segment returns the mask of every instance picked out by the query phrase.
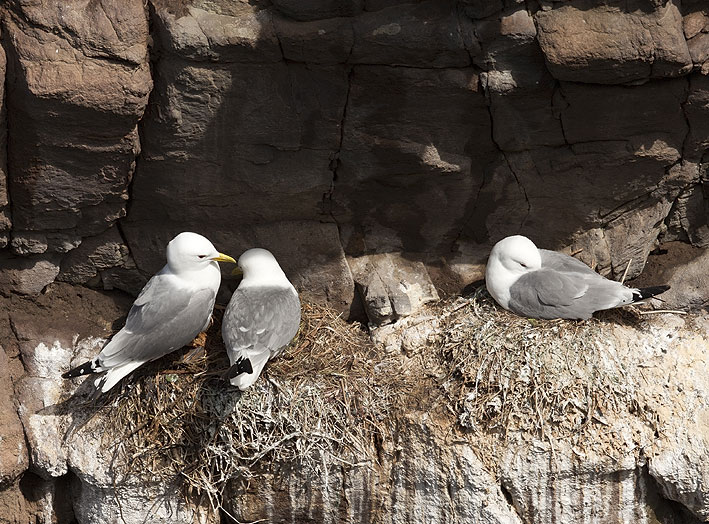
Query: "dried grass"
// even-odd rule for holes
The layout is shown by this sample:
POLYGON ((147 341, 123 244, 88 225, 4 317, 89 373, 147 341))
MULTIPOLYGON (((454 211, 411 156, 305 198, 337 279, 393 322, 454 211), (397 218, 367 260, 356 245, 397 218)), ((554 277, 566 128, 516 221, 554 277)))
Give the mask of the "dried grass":
POLYGON ((113 463, 128 465, 131 473, 155 479, 181 479, 187 496, 206 496, 214 509, 219 508, 223 489, 233 479, 248 480, 255 472, 267 469, 271 464, 287 462, 307 471, 321 469, 323 452, 333 461, 347 463, 351 456, 361 455, 374 438, 388 438, 389 419, 401 400, 397 375, 399 360, 377 354, 374 345, 359 325, 346 323, 330 309, 306 304, 303 308, 303 321, 298 335, 282 356, 270 363, 262 376, 252 388, 242 393, 222 379, 222 373, 230 366, 219 335, 219 321, 209 330, 205 350, 198 349, 178 355, 166 370, 164 360, 159 370, 148 368, 112 397, 112 408, 108 413, 111 434, 119 435, 115 449, 123 456, 113 463))
MULTIPOLYGON (((605 424, 606 415, 620 412, 633 404, 633 392, 621 363, 609 357, 603 348, 604 322, 595 318, 587 321, 538 320, 519 317, 497 307, 482 287, 472 297, 459 299, 443 307, 441 331, 432 343, 448 366, 449 375, 445 386, 461 427, 496 434, 504 440, 510 431, 522 431, 546 438, 561 438, 582 433, 591 423, 605 424)), ((626 310, 604 313, 622 323, 635 314, 626 310)))
MULTIPOLYGON (((605 424, 605 418, 633 406, 633 390, 621 362, 611 359, 603 347, 604 322, 596 319, 580 322, 523 319, 497 307, 482 287, 474 295, 433 304, 421 318, 431 315, 438 321, 429 338, 416 350, 386 352, 376 347, 359 325, 347 323, 328 308, 305 304, 300 333, 282 356, 270 363, 256 385, 242 394, 221 378, 229 363, 221 341, 219 318, 209 331, 204 349, 185 351, 140 371, 122 390, 108 395, 108 433, 116 436, 114 447, 128 473, 163 481, 181 479, 186 495, 207 497, 213 509, 220 508, 223 491, 230 480, 248 480, 253 475, 286 462, 308 473, 333 464, 349 464, 353 457, 371 457, 374 441, 389 441, 397 419, 404 411, 429 410, 456 415, 459 430, 492 436, 502 443, 513 430, 548 438, 582 435, 587 428, 605 424)), ((637 322, 637 314, 621 311, 605 314, 615 322, 637 322)))

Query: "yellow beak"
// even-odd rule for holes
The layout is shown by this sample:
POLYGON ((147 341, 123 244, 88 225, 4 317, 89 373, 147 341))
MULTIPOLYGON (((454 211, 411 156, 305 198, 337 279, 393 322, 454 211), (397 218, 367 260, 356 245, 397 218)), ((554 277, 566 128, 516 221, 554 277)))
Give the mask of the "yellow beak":
POLYGON ((243 273, 242 269, 237 266, 237 267, 234 268, 231 273, 232 276, 238 276, 243 275, 243 273))
POLYGON ((221 253, 219 253, 217 257, 214 257, 210 259, 219 262, 228 262, 236 264, 236 260, 229 256, 221 253))

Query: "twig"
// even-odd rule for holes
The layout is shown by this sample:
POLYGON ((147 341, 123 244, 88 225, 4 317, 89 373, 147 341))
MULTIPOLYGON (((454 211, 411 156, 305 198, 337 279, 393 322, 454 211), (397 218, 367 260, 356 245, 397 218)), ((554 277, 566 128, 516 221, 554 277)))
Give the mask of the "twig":
POLYGON ((630 258, 627 263, 626 268, 620 281, 621 284, 623 284, 625 280, 631 264, 633 259, 631 258, 630 258))
POLYGON ((687 313, 686 311, 676 310, 670 310, 666 309, 664 310, 646 310, 648 311, 637 310, 639 314, 644 315, 656 314, 661 313, 670 313, 675 314, 686 315, 687 313))

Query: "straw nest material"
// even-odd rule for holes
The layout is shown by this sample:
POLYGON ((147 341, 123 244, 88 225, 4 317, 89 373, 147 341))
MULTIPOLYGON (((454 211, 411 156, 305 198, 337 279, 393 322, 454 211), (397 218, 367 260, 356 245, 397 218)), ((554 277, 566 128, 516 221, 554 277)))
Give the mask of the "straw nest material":
POLYGON ((182 352, 166 365, 164 360, 143 370, 109 400, 110 433, 118 436, 121 459, 113 462, 125 464, 134 473, 160 480, 181 479, 187 495, 206 495, 214 508, 219 507, 220 496, 229 479, 246 479, 269 464, 289 462, 305 470, 322 467, 322 453, 333 461, 347 462, 349 457, 366 449, 374 438, 387 438, 392 414, 402 402, 397 358, 380 355, 360 325, 347 323, 330 309, 304 304, 300 331, 295 339, 279 358, 271 362, 254 386, 242 393, 222 377, 230 365, 219 334, 220 328, 218 319, 207 333, 204 347, 182 352))
POLYGON ((499 308, 482 288, 472 297, 451 302, 443 313, 440 329, 433 343, 447 365, 448 372, 447 391, 460 425, 469 430, 490 432, 506 438, 509 431, 522 431, 542 437, 561 438, 581 433, 590 425, 598 423, 605 424, 607 415, 639 409, 634 400, 634 388, 623 363, 609 353, 608 328, 607 322, 635 324, 639 322, 638 315, 631 310, 615 310, 601 313, 602 319, 594 318, 586 321, 542 320, 522 318, 499 308))
MULTIPOLYGON (((323 467, 323 455, 332 463, 347 464, 353 456, 371 457, 373 440, 389 441, 399 413, 433 408, 456 416, 450 420, 455 431, 489 435, 504 440, 510 431, 521 431, 547 437, 576 434, 633 404, 632 391, 621 364, 608 358, 603 346, 604 321, 538 321, 521 318, 498 308, 482 288, 470 297, 444 301, 429 307, 421 318, 436 319, 419 347, 402 352, 377 348, 359 325, 347 323, 328 308, 305 304, 300 332, 281 357, 271 362, 254 386, 242 394, 221 377, 229 364, 219 333, 219 314, 202 348, 185 351, 146 367, 106 400, 113 406, 107 412, 109 432, 117 437, 121 460, 133 473, 157 479, 181 479, 187 495, 206 495, 214 508, 220 507, 221 495, 229 480, 244 479, 275 464, 290 463, 306 471, 323 467)), ((633 321, 632 313, 614 313, 622 321, 633 321)))

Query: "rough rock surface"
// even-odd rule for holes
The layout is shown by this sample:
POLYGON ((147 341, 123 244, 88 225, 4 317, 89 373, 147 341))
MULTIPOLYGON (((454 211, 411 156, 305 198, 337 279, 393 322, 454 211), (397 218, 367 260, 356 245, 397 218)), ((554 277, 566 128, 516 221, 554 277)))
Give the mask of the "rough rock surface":
POLYGON ((28 452, 24 438, 22 426, 18 417, 9 358, 4 349, 0 345, 0 399, 2 399, 2 406, 0 410, 0 427, 3 427, 0 442, 0 489, 14 483, 27 468, 29 464, 28 459, 28 452))
POLYGON ((6 56, 4 49, 0 49, 0 91, 0 248, 6 247, 9 242, 9 233, 11 225, 10 216, 7 171, 7 112, 5 100, 6 56))
POLYGON ((540 12, 536 17, 539 30, 539 42, 544 53, 552 75, 560 80, 591 83, 611 84, 644 81, 650 78, 679 76, 692 70, 693 62, 684 35, 680 10, 675 2, 652 5, 642 1, 597 3, 589 0, 573 0, 550 10, 540 12))
POLYGON ((390 254, 363 256, 349 261, 355 283, 362 298, 367 316, 374 325, 382 325, 410 315, 418 311, 422 305, 439 299, 438 294, 422 262, 409 260, 390 254))
POLYGON ((456 522, 478 522, 484 524, 519 524, 523 522, 511 507, 494 478, 477 457, 474 450, 463 442, 449 442, 440 424, 427 413, 413 413, 400 424, 395 442, 385 442, 383 450, 370 449, 371 457, 360 457, 356 466, 330 469, 304 483, 296 471, 276 475, 270 474, 257 479, 245 489, 236 484, 231 489, 228 510, 241 521, 300 522, 309 520, 328 523, 347 522, 378 522, 394 524, 413 522, 441 523, 456 522))
MULTIPOLYGON (((29 268, 14 264, 21 271, 29 271, 38 283, 37 288, 2 286, 7 289, 36 294, 57 276, 60 256, 78 246, 82 240, 106 232, 125 212, 129 184, 140 147, 137 124, 144 111, 152 84, 148 59, 148 26, 142 1, 120 2, 107 0, 88 4, 71 2, 46 8, 38 4, 8 1, 3 10, 3 36, 7 52, 6 110, 7 116, 7 168, 12 215, 11 248, 15 254, 33 258, 37 262, 29 268), (48 267, 38 273, 36 265, 48 267)), ((0 158, 0 167, 4 164, 4 153, 0 158)))
MULTIPOLYGON (((146 498, 157 499, 154 520, 209 521, 202 507, 183 507, 170 486, 139 487, 125 482, 126 505, 117 505, 112 480, 80 437, 64 440, 69 420, 52 406, 69 394, 56 378, 78 353, 91 354, 131 304, 123 294, 100 295, 77 285, 136 292, 164 262, 165 243, 183 229, 204 233, 222 251, 235 256, 256 244, 272 250, 305 299, 329 304, 355 318, 364 306, 371 324, 390 322, 376 334, 386 351, 413 352, 436 328, 436 318, 417 316, 417 308, 440 295, 455 294, 480 277, 491 245, 505 235, 523 233, 542 247, 571 252, 606 276, 640 277, 638 284, 670 283, 665 306, 706 310, 709 300, 706 272, 709 241, 709 11, 705 1, 357 0, 185 0, 109 0, 56 2, 9 0, 0 4, 0 338, 0 383, 4 384, 0 440, 0 522, 110 522, 139 514, 146 498)), ((647 391, 647 404, 663 422, 658 437, 635 425, 631 436, 618 432, 623 454, 612 464, 600 453, 581 456, 573 446, 554 443, 558 460, 549 460, 549 441, 521 442, 516 452, 501 453, 501 481, 471 454, 478 443, 446 441, 438 420, 413 409, 396 442, 412 451, 411 458, 386 449, 377 468, 332 469, 310 486, 293 474, 286 488, 274 488, 269 478, 247 490, 234 486, 232 510, 244 519, 260 519, 258 497, 270 498, 273 518, 400 522, 423 519, 445 523, 451 511, 482 522, 691 522, 708 517, 703 374, 706 324, 657 326, 652 339, 619 333, 619 343, 648 359, 636 372, 663 387, 647 391), (436 468, 427 470, 426 445, 435 450, 436 468)), ((221 302, 235 285, 225 273, 221 302)))
MULTIPOLYGON (((444 398, 434 390, 396 420, 390 439, 372 441, 367 449, 345 464, 323 455, 320 472, 304 476, 286 465, 265 471, 245 483, 235 480, 226 489, 223 508, 239 520, 401 523, 419 521, 447 523, 461 520, 488 523, 560 522, 693 524, 707 519, 709 500, 706 490, 706 386, 701 380, 709 357, 707 338, 709 319, 704 315, 684 317, 677 315, 645 317, 640 325, 598 320, 593 350, 603 354, 603 366, 623 377, 622 387, 631 392, 638 404, 596 407, 591 427, 583 436, 548 434, 545 438, 530 431, 515 431, 502 442, 495 433, 461 431, 449 407, 429 403, 444 398)), ((0 489, 0 522, 19 522, 29 514, 36 522, 75 521, 80 523, 132 521, 213 523, 220 521, 204 507, 185 503, 176 487, 159 482, 137 482, 135 478, 116 473, 116 461, 125 460, 110 443, 102 417, 83 396, 87 388, 78 381, 60 381, 61 372, 94 354, 111 326, 114 330, 129 299, 113 300, 111 296, 60 284, 51 286, 39 305, 26 298, 1 299, 14 310, 0 321, 3 336, 22 357, 24 374, 16 384, 22 422, 31 458, 30 472, 26 458, 17 466, 0 489), (42 312, 46 329, 37 330, 31 319, 42 312)), ((376 330, 373 334, 383 350, 420 365, 422 348, 441 327, 440 317, 429 313, 413 315, 376 330)), ((444 379, 450 370, 432 368, 428 370, 444 379)))
POLYGON ((75 1, 48 8, 14 0, 2 6, 0 73, 7 77, 0 114, 0 290, 35 295, 55 279, 134 292, 162 262, 164 245, 176 232, 193 229, 212 238, 221 250, 235 254, 257 243, 275 251, 304 294, 356 315, 357 303, 349 260, 382 252, 421 260, 439 292, 460 292, 473 273, 461 268, 480 266, 493 242, 510 233, 528 234, 542 247, 568 250, 609 276, 638 275, 658 242, 680 240, 702 248, 709 242, 707 192, 709 13, 702 1, 515 2, 464 0, 410 2, 402 0, 237 2, 192 0, 178 3, 104 0, 87 4, 75 1))

